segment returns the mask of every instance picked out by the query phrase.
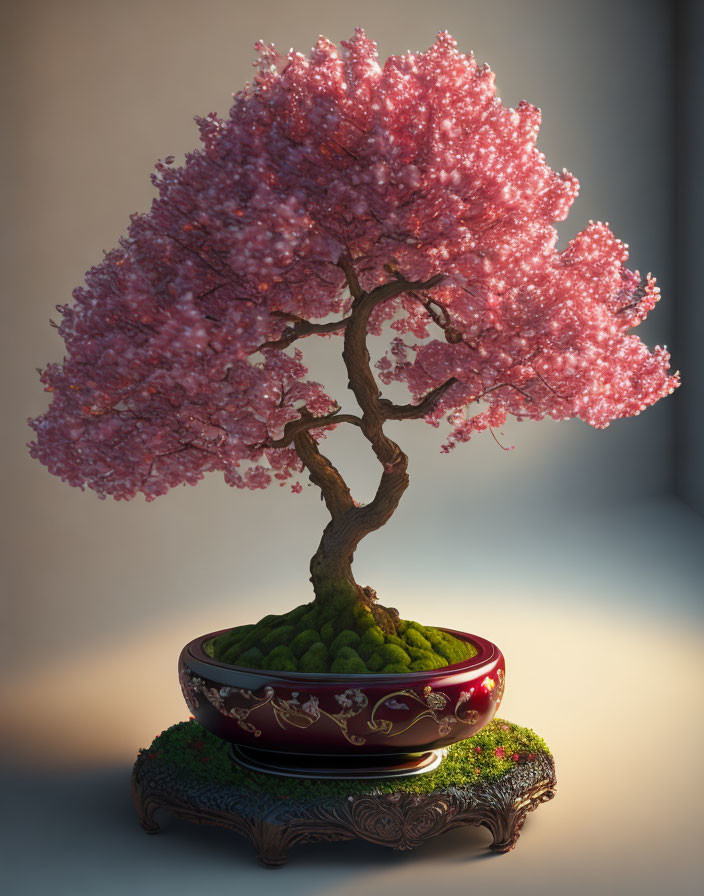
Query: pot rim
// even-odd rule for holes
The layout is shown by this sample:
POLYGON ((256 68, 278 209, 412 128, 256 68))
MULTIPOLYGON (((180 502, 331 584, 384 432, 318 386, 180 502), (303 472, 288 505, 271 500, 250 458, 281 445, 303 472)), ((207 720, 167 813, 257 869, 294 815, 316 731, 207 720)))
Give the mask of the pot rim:
POLYGON ((503 656, 498 647, 490 641, 477 635, 439 626, 434 627, 464 641, 468 641, 476 647, 478 652, 475 656, 457 663, 431 670, 384 673, 324 673, 288 672, 247 667, 224 663, 209 656, 202 648, 205 642, 230 630, 228 628, 197 637, 187 644, 182 650, 182 658, 186 655, 196 662, 220 669, 224 672, 243 674, 269 682, 275 679, 285 683, 304 683, 332 685, 339 683, 347 686, 353 683, 371 685, 378 681, 382 685, 401 678, 405 681, 414 682, 424 682, 430 678, 451 677, 458 673, 464 675, 471 671, 478 675, 484 666, 490 667, 503 656))

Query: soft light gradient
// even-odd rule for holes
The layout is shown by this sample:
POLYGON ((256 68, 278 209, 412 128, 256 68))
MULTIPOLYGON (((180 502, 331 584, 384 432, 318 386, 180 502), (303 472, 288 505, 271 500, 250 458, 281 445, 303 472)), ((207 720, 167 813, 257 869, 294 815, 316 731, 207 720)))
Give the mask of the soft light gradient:
MULTIPOLYGON (((183 893, 202 886, 311 894, 465 892, 472 887, 528 893, 697 893, 701 865, 696 843, 701 787, 697 782, 701 733, 703 520, 669 498, 673 396, 641 416, 597 433, 582 424, 514 424, 498 435, 505 452, 486 434, 448 456, 439 454, 441 435, 418 421, 388 427, 410 456, 411 486, 392 522, 358 548, 356 576, 408 618, 477 632, 496 641, 507 655, 508 683, 502 714, 539 731, 556 752, 558 797, 530 818, 515 853, 480 862, 489 835, 459 830, 409 856, 354 843, 301 849, 281 877, 256 868, 249 848, 228 834, 169 821, 163 838, 146 838, 128 801, 129 764, 159 729, 188 716, 176 680, 176 658, 183 643, 196 635, 288 609, 311 598, 307 567, 327 515, 313 488, 242 494, 210 476, 195 489, 177 489, 152 504, 103 502, 62 485, 26 455, 26 418, 47 406, 33 368, 60 356, 61 343, 47 323, 89 266, 117 241, 133 211, 147 208, 153 194, 147 175, 157 157, 187 152, 197 141, 192 115, 227 111, 230 97, 250 76, 256 38, 307 50, 320 32, 339 42, 363 24, 383 55, 428 46, 442 27, 494 69, 504 102, 532 101, 544 110, 540 144, 553 168, 568 167, 581 180, 582 192, 561 232, 563 241, 593 219, 605 219, 631 247, 631 265, 657 274, 664 296, 642 333, 651 344, 669 342, 671 160, 668 19, 665 2, 528 0, 323 3, 154 0, 115 3, 27 1, 3 6, 4 86, 12 138, 4 147, 4 315, 2 328, 4 556, 3 695, 6 893, 183 893), (610 743, 608 774, 593 746, 610 743)), ((361 501, 371 497, 377 465, 353 433, 336 431, 325 444, 361 501)), ((346 385, 335 342, 304 344, 313 373, 343 399, 346 385)))

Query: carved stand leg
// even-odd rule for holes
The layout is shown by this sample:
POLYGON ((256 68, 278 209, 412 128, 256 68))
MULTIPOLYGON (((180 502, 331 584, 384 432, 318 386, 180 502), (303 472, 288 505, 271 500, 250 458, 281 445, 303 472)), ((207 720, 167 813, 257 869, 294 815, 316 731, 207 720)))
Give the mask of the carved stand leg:
POLYGON ((486 818, 480 823, 492 832, 493 841, 490 847, 492 851, 499 853, 506 853, 515 847, 528 813, 535 810, 539 805, 553 798, 555 789, 554 782, 541 783, 535 787, 524 797, 519 799, 512 806, 507 806, 504 810, 486 818))
POLYGON ((282 867, 286 862, 288 857, 289 839, 287 828, 283 826, 270 824, 264 821, 258 821, 251 824, 247 833, 248 839, 254 844, 257 854, 257 859, 264 865, 268 867, 282 867))
POLYGON ((131 789, 132 799, 138 814, 139 821, 142 828, 146 833, 153 834, 160 832, 160 827, 154 818, 154 813, 160 806, 160 801, 157 799, 150 799, 147 791, 142 788, 136 775, 133 773, 131 781, 131 789))

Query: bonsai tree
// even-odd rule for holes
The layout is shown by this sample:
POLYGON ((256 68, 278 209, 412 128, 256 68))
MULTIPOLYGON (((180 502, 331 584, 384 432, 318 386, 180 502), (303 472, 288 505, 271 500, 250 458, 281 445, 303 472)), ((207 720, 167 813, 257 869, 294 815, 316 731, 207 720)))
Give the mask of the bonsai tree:
POLYGON ((553 172, 536 146, 541 111, 526 102, 506 109, 495 96, 494 75, 442 33, 426 53, 391 56, 381 68, 374 43, 359 29, 340 49, 321 37, 309 58, 292 51, 285 57, 261 43, 255 80, 237 95, 226 121, 212 114, 198 120, 202 145, 177 168, 171 156, 158 164, 152 178, 158 192, 148 213, 133 215, 126 235, 73 293, 74 304, 59 306, 67 355, 62 364, 49 364, 40 376, 53 401, 45 414, 30 422, 36 434, 30 453, 69 484, 121 499, 155 498, 177 484, 196 484, 206 472, 221 471, 228 485, 261 490, 276 481, 300 494, 303 475, 319 488, 331 517, 309 567, 315 600, 288 613, 229 631, 209 646, 212 654, 229 662, 280 670, 357 672, 429 669, 465 658, 471 647, 438 631, 402 620, 353 578, 352 560, 359 541, 388 522, 409 484, 406 453, 385 431, 387 421, 422 419, 436 428, 445 417, 451 426, 442 452, 513 416, 535 420, 578 418, 600 429, 616 418, 638 414, 679 385, 664 347, 651 351, 631 331, 659 300, 655 280, 625 268, 627 250, 604 223, 592 223, 559 252, 554 222, 564 220, 579 186, 568 171, 553 172), (359 431, 380 463, 380 475, 374 499, 361 505, 321 446, 328 431, 341 424, 359 431), (338 340, 359 413, 344 413, 322 384, 309 379, 297 342, 312 337, 338 340), (387 352, 372 365, 366 337, 393 330, 387 352), (407 385, 410 402, 395 404, 379 388, 394 381, 407 385))

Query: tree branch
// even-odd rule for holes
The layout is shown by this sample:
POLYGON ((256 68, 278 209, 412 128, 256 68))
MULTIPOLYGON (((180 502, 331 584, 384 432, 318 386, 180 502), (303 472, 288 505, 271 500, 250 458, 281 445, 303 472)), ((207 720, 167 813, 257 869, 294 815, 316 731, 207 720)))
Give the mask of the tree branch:
MULTIPOLYGON (((370 366, 370 358, 366 343, 368 322, 373 309, 378 305, 389 299, 408 291, 432 288, 444 279, 444 274, 437 274, 425 281, 409 281, 396 272, 394 280, 381 285, 368 293, 362 292, 354 300, 349 321, 345 329, 343 357, 347 368, 349 379, 349 387, 353 392, 363 412, 363 431, 373 444, 381 431, 381 425, 386 417, 378 386, 370 366)), ((385 463, 393 458, 380 458, 385 463)))
POLYGON ((432 411, 439 398, 453 385, 459 381, 454 377, 451 378, 425 395, 421 401, 417 404, 396 405, 385 399, 381 399, 380 402, 384 410, 385 419, 401 420, 404 419, 415 419, 424 417, 432 411))
POLYGON ((317 324, 279 311, 278 316, 286 317, 295 321, 292 327, 287 328, 278 339, 268 341, 259 346, 259 350, 266 348, 281 349, 285 348, 298 339, 314 334, 334 332, 344 328, 349 320, 349 316, 340 320, 322 324, 317 324))
POLYGON ((268 447, 283 448, 290 444, 299 433, 306 432, 310 429, 333 425, 345 422, 361 426, 363 421, 358 416, 351 414, 340 414, 338 409, 323 417, 313 417, 304 406, 300 412, 301 416, 297 419, 289 422, 285 425, 283 435, 279 439, 268 442, 268 447))
POLYGON ((444 332, 446 341, 451 344, 457 344, 465 340, 460 331, 453 325, 447 308, 440 302, 434 299, 426 299, 414 292, 410 292, 411 296, 420 302, 424 307, 431 318, 444 332), (442 310, 442 317, 436 312, 432 308, 433 303, 442 310))
POLYGON ((294 446, 303 463, 309 471, 310 481, 321 489, 322 496, 333 520, 337 519, 347 512, 354 509, 355 505, 348 486, 339 472, 329 459, 320 453, 314 438, 305 430, 299 430, 294 438, 294 446))
POLYGON ((342 269, 345 274, 350 292, 355 300, 360 299, 364 295, 360 285, 350 257, 347 255, 342 255, 337 264, 342 269))

